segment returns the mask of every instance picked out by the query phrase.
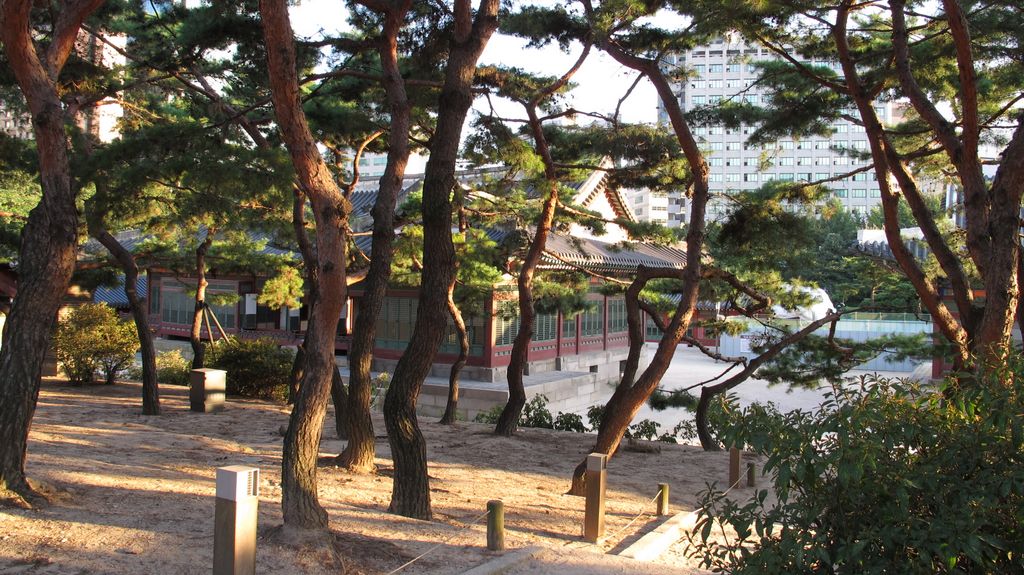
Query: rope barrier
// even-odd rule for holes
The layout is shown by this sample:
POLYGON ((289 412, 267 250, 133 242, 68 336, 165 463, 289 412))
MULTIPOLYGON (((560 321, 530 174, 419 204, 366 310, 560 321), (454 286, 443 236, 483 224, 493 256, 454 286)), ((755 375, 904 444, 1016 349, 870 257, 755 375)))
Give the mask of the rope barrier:
POLYGON ((441 547, 449 542, 466 530, 473 526, 488 515, 490 511, 486 511, 471 522, 464 525, 452 535, 431 547, 416 557, 395 569, 387 573, 387 575, 393 575, 401 571, 435 550, 441 547))
POLYGON ((607 535, 598 540, 597 544, 602 545, 609 540, 614 538, 626 530, 641 517, 649 512, 646 507, 655 502, 660 496, 661 490, 659 489, 655 497, 646 504, 644 509, 623 527, 618 530, 613 534, 607 535))

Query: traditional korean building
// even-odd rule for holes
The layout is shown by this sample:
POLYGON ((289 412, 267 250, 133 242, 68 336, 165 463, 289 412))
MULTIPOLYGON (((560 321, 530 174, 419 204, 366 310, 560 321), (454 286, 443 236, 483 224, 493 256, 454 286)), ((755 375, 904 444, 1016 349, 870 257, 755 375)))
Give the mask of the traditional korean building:
MULTIPOLYGON (((527 375, 555 371, 594 373, 593 380, 616 381, 628 347, 624 296, 606 296, 598 288, 602 281, 593 278, 586 300, 592 304, 589 310, 569 317, 560 313, 539 314, 528 356, 527 375)), ((561 230, 550 236, 541 266, 550 269, 573 269, 628 279, 640 265, 682 268, 685 264, 685 252, 680 248, 634 243, 624 244, 625 231, 611 224, 606 235, 596 238, 580 225, 561 230)), ((251 274, 208 274, 208 294, 238 294, 237 303, 211 307, 217 325, 203 326, 203 337, 221 337, 221 333, 246 338, 269 337, 284 345, 299 345, 306 327, 306 309, 271 309, 256 302, 267 278, 251 274)), ((462 378, 484 382, 504 382, 513 342, 519 330, 519 319, 499 312, 503 302, 516 299, 515 284, 510 275, 508 281, 499 283, 479 309, 463 310, 470 338, 470 356, 462 378)), ((192 319, 192 291, 196 278, 173 274, 167 270, 149 269, 148 294, 152 327, 160 337, 187 339, 192 319)), ((374 370, 391 372, 407 346, 413 330, 418 304, 417 289, 391 288, 377 322, 374 370)), ((598 213, 607 220, 618 218, 636 221, 627 203, 603 171, 595 171, 586 179, 571 186, 574 192, 573 204, 598 213)), ((348 301, 339 324, 335 345, 338 356, 346 356, 361 287, 358 283, 350 286, 348 301)), ((367 215, 377 193, 363 188, 352 195, 354 229, 367 229, 372 222, 367 215)), ((454 330, 450 328, 435 360, 434 376, 445 377, 459 350, 454 330)), ((368 253, 368 237, 358 237, 357 244, 368 253)), ((460 181, 472 182, 472 173, 462 173, 460 181)), ((406 187, 403 196, 418 186, 413 181, 406 187)))

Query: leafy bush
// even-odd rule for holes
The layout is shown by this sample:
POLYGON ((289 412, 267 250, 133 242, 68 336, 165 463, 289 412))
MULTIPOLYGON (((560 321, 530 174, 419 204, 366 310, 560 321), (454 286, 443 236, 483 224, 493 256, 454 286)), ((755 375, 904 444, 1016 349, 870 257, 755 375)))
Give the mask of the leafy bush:
POLYGON ((475 416, 473 421, 479 423, 492 424, 492 425, 497 423, 501 413, 506 405, 502 404, 493 406, 489 410, 480 412, 475 416))
POLYGON ((629 426, 624 434, 626 438, 652 441, 658 437, 658 429, 661 425, 651 420, 645 419, 629 426))
MULTIPOLYGON (((180 350, 172 350, 156 354, 155 362, 158 382, 164 384, 185 386, 189 385, 189 380, 191 368, 191 363, 182 355, 180 350)), ((128 372, 131 379, 141 382, 142 376, 142 366, 133 366, 128 372)))
POLYGON ((170 351, 163 352, 156 355, 156 364, 157 378, 159 382, 174 385, 189 386, 190 380, 191 362, 184 357, 179 349, 170 351))
POLYGON ((852 387, 836 388, 817 410, 782 413, 768 409, 743 409, 742 424, 722 430, 726 444, 744 444, 765 458, 764 474, 772 478, 776 500, 768 500, 768 490, 758 490, 748 501, 731 502, 713 488, 703 495, 703 506, 692 541, 706 566, 729 573, 1020 573, 1024 547, 1024 407, 1024 362, 1016 357, 1012 365, 990 370, 983 377, 948 381, 944 390, 930 390, 899 380, 866 377, 852 387), (738 537, 724 542, 710 539, 715 520, 731 526, 738 537))
MULTIPOLYGON (((542 428, 578 432, 582 433, 588 431, 581 417, 576 414, 559 412, 557 416, 553 416, 547 408, 547 397, 542 394, 538 394, 525 404, 519 423, 520 427, 542 428)), ((505 405, 497 405, 486 411, 478 413, 474 418, 474 422, 492 424, 496 424, 505 405)))
POLYGON ((227 393, 247 397, 284 401, 287 397, 288 383, 294 356, 292 351, 280 347, 271 339, 247 339, 229 338, 219 342, 208 351, 208 366, 226 371, 227 393))
POLYGON ((559 412, 554 419, 553 425, 555 430, 568 431, 582 433, 587 432, 588 430, 581 416, 577 414, 559 412))
POLYGON ((605 405, 597 404, 588 408, 586 416, 590 425, 590 429, 596 432, 599 430, 605 411, 605 405))
POLYGON ((112 384, 117 375, 131 365, 139 345, 136 330, 132 322, 119 320, 115 310, 103 304, 83 304, 72 309, 67 316, 59 321, 54 337, 57 359, 61 364, 70 383, 77 385, 93 383, 96 371, 103 371, 106 383, 112 384))
POLYGON ((523 410, 519 423, 520 427, 527 427, 553 429, 554 426, 552 413, 546 408, 547 402, 547 397, 541 394, 538 394, 525 404, 523 410))

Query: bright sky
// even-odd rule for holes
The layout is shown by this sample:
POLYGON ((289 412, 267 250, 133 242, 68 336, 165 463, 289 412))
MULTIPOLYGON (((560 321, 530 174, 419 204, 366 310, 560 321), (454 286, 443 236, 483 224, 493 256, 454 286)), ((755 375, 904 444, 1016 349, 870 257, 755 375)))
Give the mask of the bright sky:
MULTIPOLYGON (((574 107, 582 111, 593 111, 609 114, 613 113, 619 100, 633 82, 635 75, 604 54, 594 50, 583 67, 574 77, 575 88, 571 93, 571 100, 574 107)), ((482 58, 482 63, 512 66, 543 75, 561 76, 573 65, 582 48, 578 45, 571 47, 570 53, 562 53, 556 45, 539 50, 525 48, 526 42, 515 37, 495 35, 489 43, 482 58)), ((322 32, 335 33, 344 28, 345 6, 338 0, 305 0, 292 8, 293 26, 297 35, 309 37, 317 36, 322 32)), ((655 122, 657 117, 657 98, 653 87, 646 81, 640 84, 623 106, 621 111, 623 120, 629 122, 655 122)), ((524 117, 514 105, 498 110, 503 116, 524 117)), ((479 101, 477 110, 485 110, 485 104, 479 101)))

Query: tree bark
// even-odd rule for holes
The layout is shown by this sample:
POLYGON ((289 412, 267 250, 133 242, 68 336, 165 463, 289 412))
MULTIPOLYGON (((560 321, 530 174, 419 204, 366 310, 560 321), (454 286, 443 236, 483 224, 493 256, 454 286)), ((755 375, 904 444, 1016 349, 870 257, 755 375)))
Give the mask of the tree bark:
POLYGON ((387 164, 372 211, 373 223, 370 266, 364 283, 365 289, 356 315, 349 358, 350 375, 348 401, 346 412, 348 443, 338 458, 338 465, 352 471, 365 472, 374 470, 375 448, 375 437, 370 411, 374 383, 371 374, 372 360, 375 343, 376 322, 382 308, 390 278, 394 239, 394 214, 398 196, 401 191, 409 154, 409 135, 411 127, 411 106, 399 68, 397 39, 411 4, 411 0, 400 0, 378 6, 373 2, 364 3, 370 8, 382 12, 385 17, 385 25, 378 43, 378 50, 384 74, 383 82, 391 116, 387 164))
POLYGON ((120 264, 125 275, 125 290, 139 339, 142 362, 142 383, 143 415, 160 415, 159 384, 157 379, 156 358, 153 335, 149 325, 148 312, 136 289, 139 270, 134 257, 108 230, 102 229, 94 231, 93 235, 111 254, 120 264))
POLYGON ((26 479, 24 466, 27 453, 27 440, 38 397, 42 366, 58 309, 68 286, 75 264, 78 216, 75 201, 76 191, 71 178, 62 104, 57 91, 56 80, 69 55, 82 22, 102 4, 102 0, 72 1, 63 3, 53 29, 51 41, 40 57, 33 40, 30 24, 33 2, 8 0, 0 4, 0 37, 9 67, 27 101, 32 118, 39 163, 42 198, 30 214, 23 232, 19 256, 19 290, 5 324, 3 346, 0 350, 0 436, 0 498, 26 504, 38 499, 26 479))
POLYGON ((847 24, 850 7, 849 2, 844 2, 837 11, 837 24, 832 30, 833 39, 836 44, 839 62, 843 69, 847 90, 853 100, 864 123, 881 195, 886 238, 894 257, 912 285, 945 337, 955 346, 955 365, 962 367, 968 363, 970 338, 962 323, 958 322, 938 295, 938 291, 918 264, 903 242, 900 232, 898 217, 898 197, 889 184, 889 156, 886 152, 884 130, 875 112, 870 92, 860 79, 847 39, 847 24))
POLYGON ((461 312, 454 300, 454 282, 448 292, 448 310, 453 322, 459 342, 459 355, 451 367, 449 375, 449 387, 445 411, 438 423, 449 425, 455 423, 458 417, 457 413, 459 393, 459 380, 460 374, 468 360, 470 343, 465 322, 461 312))
POLYGON ((906 6, 904 0, 890 0, 896 69, 901 86, 914 108, 929 125, 953 166, 964 192, 964 210, 968 251, 982 279, 986 295, 983 309, 965 308, 962 298, 974 296, 971 286, 953 285, 969 349, 983 364, 1004 359, 1010 350, 1010 336, 1020 296, 1017 263, 1019 256, 1020 207, 1024 180, 1024 136, 1020 123, 1004 152, 995 178, 990 185, 986 183, 978 151, 981 131, 977 78, 971 37, 966 13, 958 0, 943 0, 945 15, 955 50, 959 80, 960 127, 947 120, 917 83, 910 60, 909 37, 904 13, 906 6))
MULTIPOLYGON (((678 345, 688 328, 695 312, 700 282, 703 274, 702 259, 706 225, 705 213, 709 195, 708 178, 709 168, 680 108, 678 99, 657 61, 638 57, 626 52, 623 48, 606 38, 597 43, 600 48, 621 64, 644 74, 653 84, 666 110, 670 124, 689 165, 692 179, 692 197, 690 205, 690 222, 686 236, 686 265, 679 276, 682 281, 680 301, 660 341, 650 364, 631 385, 620 384, 607 404, 593 452, 613 456, 626 430, 640 408, 660 382, 670 364, 678 345)), ((585 493, 585 460, 575 468, 569 493, 580 496, 585 493)), ((635 330, 630 330, 631 338, 636 336, 635 330)))
MULTIPOLYGON (((202 369, 205 365, 205 346, 202 341, 201 334, 203 314, 206 308, 206 291, 207 285, 205 259, 208 251, 212 243, 215 230, 208 227, 204 240, 197 248, 195 254, 195 267, 197 275, 193 317, 190 332, 190 344, 193 351, 192 369, 202 369)), ((212 339, 212 329, 209 334, 212 339)))
POLYGON ((294 39, 285 0, 261 0, 259 4, 267 55, 271 94, 279 130, 288 149, 301 190, 311 202, 316 225, 316 269, 318 274, 315 299, 307 327, 306 367, 303 381, 291 415, 284 441, 282 464, 282 507, 285 525, 292 528, 324 530, 328 525, 327 513, 319 503, 317 495, 317 462, 321 432, 332 380, 336 369, 334 358, 335 332, 346 297, 346 227, 350 206, 339 190, 313 139, 302 108, 297 75, 294 39))
POLYGON ((528 107, 527 109, 536 145, 546 159, 546 173, 549 189, 539 216, 535 232, 517 278, 520 327, 514 340, 507 372, 509 398, 498 419, 494 432, 498 435, 511 436, 516 430, 526 399, 523 375, 527 364, 530 343, 534 332, 535 316, 533 297, 533 280, 554 220, 554 215, 558 200, 559 185, 536 112, 536 108, 528 107))
POLYGON ((529 102, 523 102, 535 147, 544 164, 545 176, 549 189, 538 218, 534 235, 522 264, 517 280, 520 327, 513 344, 507 374, 509 398, 499 417, 495 430, 497 435, 510 436, 516 431, 526 400, 523 376, 528 360, 530 343, 532 339, 536 317, 533 299, 533 280, 553 224, 559 196, 559 176, 537 110, 541 102, 566 85, 590 53, 591 45, 587 43, 579 58, 568 72, 540 91, 529 102))
POLYGON ((464 122, 473 98, 471 90, 477 62, 490 37, 497 27, 498 0, 482 0, 474 20, 470 0, 456 0, 454 7, 455 32, 451 40, 445 78, 439 99, 437 126, 431 141, 431 154, 426 167, 423 190, 424 260, 417 317, 411 340, 397 367, 385 398, 384 415, 395 468, 390 512, 425 520, 431 517, 430 499, 424 438, 419 430, 415 409, 418 396, 444 333, 447 319, 446 295, 454 274, 454 247, 451 235, 452 217, 450 195, 455 185, 455 167, 464 122))

